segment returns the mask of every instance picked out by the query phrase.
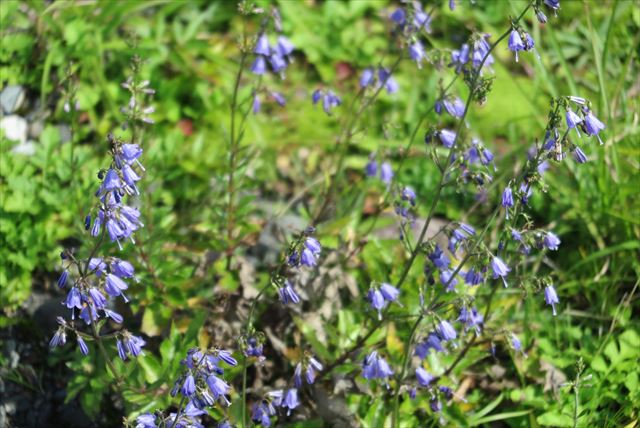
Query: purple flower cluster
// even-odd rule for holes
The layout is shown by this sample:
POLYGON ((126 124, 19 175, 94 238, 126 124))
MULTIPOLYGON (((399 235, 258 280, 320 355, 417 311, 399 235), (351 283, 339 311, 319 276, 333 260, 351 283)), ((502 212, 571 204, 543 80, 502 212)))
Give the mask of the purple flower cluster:
POLYGON ((329 90, 324 90, 318 89, 313 92, 312 97, 312 102, 315 106, 322 98, 322 106, 324 111, 327 115, 331 115, 331 110, 337 106, 341 105, 342 101, 333 91, 329 90))
MULTIPOLYGON (((128 239, 135 244, 133 236, 136 231, 144 226, 140 219, 140 211, 136 208, 125 204, 125 197, 139 195, 140 191, 137 184, 145 170, 140 160, 143 150, 139 145, 133 142, 125 142, 109 134, 107 139, 110 145, 111 164, 108 169, 99 171, 98 177, 101 181, 95 194, 97 201, 95 208, 84 219, 85 228, 93 236, 98 238, 90 257, 85 260, 76 258, 73 253, 66 251, 60 253, 64 269, 58 281, 59 288, 69 288, 64 304, 71 312, 71 321, 77 316, 88 325, 97 323, 101 318, 107 318, 119 325, 123 323, 123 316, 113 310, 113 300, 118 297, 128 302, 125 292, 129 287, 128 280, 135 279, 135 270, 131 263, 116 257, 95 257, 104 237, 108 235, 112 243, 116 242, 121 250, 123 241, 128 239)), ((127 107, 123 109, 130 124, 139 121, 147 123, 154 123, 147 115, 151 110, 140 105, 143 96, 153 94, 154 90, 148 87, 149 82, 131 78, 121 85, 132 93, 127 107)), ((145 341, 125 330, 114 333, 119 356, 124 360, 131 356, 136 357, 141 354, 145 341)), ((85 355, 89 353, 89 348, 74 324, 58 320, 59 327, 50 343, 51 347, 62 345, 66 342, 66 330, 71 330, 76 333, 80 350, 85 355)), ((102 338, 91 336, 94 341, 102 338)))
POLYGON ((378 162, 372 154, 370 159, 365 168, 365 174, 369 177, 379 177, 382 182, 387 185, 390 185, 393 179, 394 175, 392 167, 389 162, 383 162, 378 169, 378 162))
POLYGON ((295 48, 288 38, 282 35, 279 35, 275 44, 270 44, 269 39, 266 33, 262 33, 258 37, 253 51, 256 56, 251 66, 251 70, 254 74, 261 75, 267 74, 267 62, 270 66, 272 71, 284 78, 284 72, 290 62, 292 62, 292 55, 295 48))
POLYGON ((251 419, 257 424, 267 427, 271 426, 271 417, 277 414, 277 408, 286 409, 287 415, 300 405, 298 394, 298 390, 295 388, 291 388, 286 390, 277 390, 269 392, 265 398, 252 406, 252 412, 251 419))
POLYGON ((397 288, 387 283, 383 283, 378 287, 373 287, 368 291, 367 298, 372 308, 378 312, 378 317, 380 320, 382 316, 381 312, 390 302, 397 302, 400 292, 397 288))
POLYGON ((527 33, 521 30, 514 28, 511 32, 509 39, 508 45, 510 50, 515 53, 516 62, 518 62, 518 51, 529 51, 534 49, 535 43, 531 36, 527 33))
POLYGON ((294 384, 296 388, 302 388, 303 384, 303 372, 304 374, 304 378, 309 385, 313 384, 315 380, 317 373, 323 370, 322 364, 316 359, 312 356, 305 356, 305 358, 297 364, 294 373, 294 384))
MULTIPOLYGON (((184 408, 180 407, 176 413, 171 413, 165 417, 161 414, 156 415, 149 413, 142 414, 136 419, 137 427, 148 428, 171 427, 203 427, 199 420, 199 416, 207 414, 206 408, 214 406, 218 402, 228 407, 231 403, 228 398, 231 388, 222 378, 225 370, 219 365, 223 362, 231 367, 236 366, 237 362, 230 351, 213 348, 204 352, 197 348, 188 350, 186 357, 181 361, 181 365, 185 367, 185 371, 175 383, 171 391, 171 396, 175 396, 179 393, 187 400, 184 408)), ((220 427, 225 426, 226 420, 217 425, 220 427)))
POLYGON ((392 94, 397 92, 399 88, 397 81, 392 76, 389 70, 383 67, 378 67, 377 72, 377 78, 375 69, 372 66, 364 69, 360 77, 359 83, 361 88, 373 87, 379 89, 382 85, 387 92, 387 93, 392 94))
POLYGON ((383 379, 388 388, 387 378, 393 375, 393 371, 387 362, 382 356, 378 355, 377 351, 373 351, 364 358, 362 365, 362 376, 366 379, 370 380, 375 379, 383 379))

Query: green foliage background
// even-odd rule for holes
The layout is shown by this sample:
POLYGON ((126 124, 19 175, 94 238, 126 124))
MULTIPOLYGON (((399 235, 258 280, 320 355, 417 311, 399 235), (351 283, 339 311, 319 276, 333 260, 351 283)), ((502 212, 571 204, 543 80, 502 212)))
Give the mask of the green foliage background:
MULTIPOLYGON (((144 229, 139 250, 127 249, 121 257, 140 260, 141 283, 132 300, 142 332, 154 338, 156 352, 148 352, 137 367, 118 365, 133 384, 125 394, 126 412, 136 413, 170 405, 166 387, 178 371, 178 361, 186 346, 209 341, 207 325, 221 321, 216 308, 220 294, 236 292, 241 280, 225 272, 219 260, 202 276, 193 273, 209 253, 226 250, 220 232, 227 160, 229 101, 238 58, 236 42, 242 27, 234 2, 122 1, 74 2, 5 1, 0 8, 1 29, 0 68, 2 84, 22 84, 48 114, 33 157, 11 153, 14 143, 3 137, 0 162, 0 294, 4 327, 29 322, 16 316, 33 288, 49 290, 55 286, 60 249, 83 242, 82 221, 106 153, 105 136, 122 121, 118 108, 128 100, 119 86, 127 73, 129 59, 136 53, 145 59, 144 71, 156 90, 156 124, 145 135, 144 229), (74 62, 78 77, 77 94, 84 117, 71 143, 62 144, 57 124, 69 121, 63 110, 62 78, 68 62, 74 62), (151 397, 144 391, 161 390, 151 397)), ((452 425, 563 426, 572 425, 573 397, 566 389, 544 381, 556 370, 572 380, 579 357, 584 359, 591 386, 580 389, 580 425, 618 426, 638 423, 640 342, 638 292, 640 233, 638 114, 638 56, 640 21, 637 1, 573 1, 563 0, 560 14, 543 27, 527 21, 541 58, 526 53, 516 65, 504 44, 497 47, 494 88, 485 106, 473 108, 467 121, 476 134, 499 155, 500 174, 511 170, 544 127, 550 98, 560 95, 577 95, 593 100, 595 112, 607 126, 605 146, 588 145, 589 164, 553 166, 544 178, 549 191, 532 199, 535 224, 552 226, 562 240, 561 250, 542 262, 541 271, 554 271, 562 308, 558 317, 552 318, 540 295, 526 297, 516 287, 500 301, 495 319, 519 326, 529 357, 501 361, 507 381, 497 391, 471 387, 466 402, 445 407, 445 417, 452 425)), ((273 199, 277 211, 288 207, 281 194, 295 195, 312 183, 322 183, 329 168, 339 123, 309 103, 311 90, 326 84, 347 98, 356 91, 358 69, 378 62, 389 43, 385 20, 391 4, 385 1, 279 1, 285 32, 297 47, 295 64, 287 71, 287 80, 267 82, 285 93, 289 103, 284 110, 269 102, 262 113, 249 119, 244 184, 240 213, 242 234, 252 243, 269 213, 256 199, 273 199)), ((363 131, 349 152, 346 164, 354 177, 363 168, 371 151, 393 154, 406 143, 411 126, 432 105, 440 77, 447 83, 453 73, 404 62, 397 75, 401 91, 395 96, 384 96, 364 119, 363 131)), ((472 28, 498 35, 526 3, 521 1, 479 2, 474 8, 465 0, 454 13, 439 3, 431 41, 439 48, 456 48, 472 28)), ((68 387, 70 396, 79 394, 86 413, 97 415, 110 380, 97 356, 90 364, 70 351, 51 355, 49 365, 66 361, 75 375, 68 387)), ((316 354, 325 359, 336 358, 346 337, 356 337, 365 317, 361 304, 341 308, 333 325, 327 326, 328 343, 318 343, 310 326, 299 325, 316 354)), ((325 244, 332 248, 366 226, 348 208, 363 199, 370 185, 356 179, 335 219, 320 228, 325 244)), ((396 276, 397 241, 371 238, 361 257, 372 273, 354 273, 363 292, 374 274, 396 276)), ((436 188, 437 170, 423 155, 412 156, 402 178, 427 202, 436 188)), ((346 404, 364 426, 384 426, 388 403, 365 395, 346 394, 346 404)), ((447 189, 438 215, 454 220, 470 207, 470 197, 447 189)), ((397 361, 408 334, 400 325, 371 339, 371 344, 386 338, 389 354, 397 361)), ((419 426, 420 407, 429 406, 424 399, 402 402, 403 426, 419 426)), ((490 364, 473 366, 486 357, 486 348, 469 352, 460 370, 489 370, 490 364)), ((308 218, 305 207, 294 206, 295 214, 308 218)), ((254 282, 265 282, 267 273, 259 272, 254 282)))

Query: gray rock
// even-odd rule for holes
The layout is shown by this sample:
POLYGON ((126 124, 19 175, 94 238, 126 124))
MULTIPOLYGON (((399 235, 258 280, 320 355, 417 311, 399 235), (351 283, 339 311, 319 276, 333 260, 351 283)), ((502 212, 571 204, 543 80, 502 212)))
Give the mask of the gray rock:
POLYGON ((4 116, 0 122, 0 127, 4 132, 6 138, 10 140, 15 141, 22 143, 26 142, 27 138, 27 132, 28 128, 27 121, 23 118, 19 116, 15 115, 4 116))
POLYGON ((36 119, 29 124, 28 137, 35 140, 38 140, 44 128, 44 121, 40 120, 41 119, 36 119))
POLYGON ((36 143, 33 141, 25 141, 27 142, 17 144, 17 145, 12 148, 11 151, 16 154, 19 154, 27 156, 32 156, 36 153, 37 147, 36 143))
POLYGON ((0 94, 0 103, 5 114, 11 114, 17 111, 21 107, 25 100, 25 95, 26 93, 23 87, 19 85, 10 85, 5 87, 0 94))

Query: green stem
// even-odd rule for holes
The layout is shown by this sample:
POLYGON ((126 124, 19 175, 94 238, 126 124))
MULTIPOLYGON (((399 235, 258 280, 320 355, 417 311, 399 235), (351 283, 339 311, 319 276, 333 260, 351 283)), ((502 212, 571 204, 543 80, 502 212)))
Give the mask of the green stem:
POLYGON ((409 360, 410 351, 410 347, 418 327, 425 315, 421 314, 412 327, 410 335, 408 340, 405 345, 403 358, 401 367, 402 367, 401 371, 396 380, 394 395, 394 404, 392 416, 392 427, 397 428, 399 421, 399 396, 401 383, 405 375, 409 360))
POLYGON ((241 56, 240 63, 236 76, 232 98, 230 124, 230 146, 229 174, 227 190, 228 203, 226 212, 227 232, 227 244, 230 248, 227 249, 226 269, 229 270, 231 266, 231 262, 233 247, 232 243, 234 222, 233 214, 234 206, 234 179, 236 167, 237 144, 236 137, 236 119, 237 101, 241 79, 243 74, 245 63, 247 56, 246 50, 243 49, 241 56))

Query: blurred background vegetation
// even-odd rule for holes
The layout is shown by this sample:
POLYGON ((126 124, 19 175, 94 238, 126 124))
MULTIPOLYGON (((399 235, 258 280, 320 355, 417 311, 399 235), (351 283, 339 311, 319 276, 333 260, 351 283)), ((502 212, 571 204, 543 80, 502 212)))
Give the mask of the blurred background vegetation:
MULTIPOLYGON (((229 102, 238 62, 238 44, 243 25, 234 1, 153 1, 1 2, 0 70, 3 92, 3 130, 0 164, 0 286, 3 384, 19 397, 49 405, 27 416, 3 397, 4 414, 16 426, 47 425, 59 414, 71 426, 118 425, 122 416, 170 406, 168 392, 184 351, 197 343, 233 347, 251 295, 265 280, 282 244, 278 236, 264 232, 274 225, 302 228, 309 222, 308 201, 295 199, 303 191, 318 196, 331 164, 339 121, 309 103, 312 90, 328 86, 348 100, 356 93, 359 71, 384 59, 390 43, 388 18, 393 1, 288 1, 278 1, 285 33, 298 48, 285 80, 271 79, 266 82, 287 96, 286 108, 267 101, 261 113, 249 118, 243 152, 245 178, 238 212, 241 241, 237 245, 238 271, 226 273, 221 255, 227 248, 221 232, 228 160, 229 102), (134 364, 117 366, 132 382, 122 397, 115 398, 99 355, 87 360, 70 348, 49 353, 47 344, 63 294, 55 288, 62 248, 83 248, 82 220, 92 200, 98 168, 105 166, 107 132, 121 133, 119 107, 127 103, 127 94, 120 87, 135 53, 144 59, 143 72, 155 90, 156 124, 145 133, 143 216, 146 224, 137 247, 128 246, 120 257, 135 260, 141 283, 132 288, 133 330, 142 331, 149 342, 147 355, 134 364), (67 68, 72 67, 80 110, 75 128, 64 110, 67 68)), ((640 339, 638 292, 640 236, 638 109, 639 4, 633 0, 563 1, 560 13, 543 26, 526 19, 541 58, 524 54, 516 64, 504 43, 496 48, 495 81, 486 105, 472 108, 467 121, 474 133, 498 154, 499 176, 521 165, 535 138, 541 138, 551 97, 572 94, 590 99, 599 118, 607 125, 605 146, 588 145, 589 164, 552 165, 545 176, 546 194, 536 194, 531 203, 534 224, 553 228, 563 241, 559 251, 530 263, 539 274, 553 272, 562 308, 557 318, 551 317, 540 295, 528 295, 518 286, 502 296, 493 319, 520 333, 529 357, 522 360, 504 348, 493 361, 483 345, 468 354, 456 374, 467 401, 444 406, 443 415, 453 426, 571 426, 575 396, 562 384, 575 378, 577 361, 583 359, 590 386, 579 389, 580 425, 633 427, 638 423, 640 339)), ((350 238, 368 228, 360 209, 384 190, 360 178, 369 154, 375 151, 394 161, 415 123, 434 103, 440 78, 446 85, 454 74, 450 69, 418 68, 407 59, 396 74, 401 90, 395 95, 384 94, 366 116, 347 157, 349 185, 336 209, 336 218, 320 226, 319 235, 327 247, 339 251, 350 238)), ((331 310, 293 319, 298 329, 284 328, 290 315, 265 303, 266 317, 284 319, 270 327, 281 343, 266 354, 272 362, 263 373, 251 373, 269 385, 291 372, 301 341, 325 362, 334 359, 369 319, 363 304, 342 301, 331 310)), ((431 47, 456 49, 474 29, 498 36, 527 3, 522 1, 478 1, 476 6, 465 0, 452 13, 445 2, 426 1, 425 10, 435 5, 431 47)), ((362 393, 338 390, 328 381, 325 393, 344 401, 344 414, 318 404, 320 393, 307 399, 299 416, 282 423, 300 427, 331 425, 342 417, 365 426, 384 426, 389 403, 362 393)), ((397 277, 398 240, 370 236, 356 264, 336 263, 324 273, 364 294, 372 278, 397 277)), ((424 216, 437 183, 437 170, 417 146, 400 178, 418 193, 424 216)), ((473 203, 473 195, 447 188, 437 215, 444 219, 459 219, 473 203)), ((385 341, 392 361, 397 363, 408 333, 401 322, 372 337, 370 343, 385 341)), ((403 426, 425 426, 425 398, 402 403, 403 426)), ((493 207, 489 204, 474 211, 469 222, 480 224, 493 207)), ((259 19, 245 23, 249 35, 258 30, 259 19)), ((358 364, 347 364, 339 373, 353 373, 358 364)), ((461 82, 454 93, 467 94, 461 82)), ((431 116, 424 129, 438 122, 431 116)), ((497 187, 488 198, 497 201, 497 187)))

